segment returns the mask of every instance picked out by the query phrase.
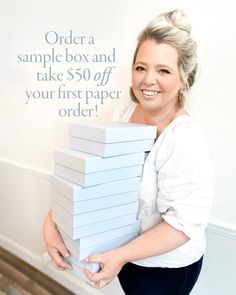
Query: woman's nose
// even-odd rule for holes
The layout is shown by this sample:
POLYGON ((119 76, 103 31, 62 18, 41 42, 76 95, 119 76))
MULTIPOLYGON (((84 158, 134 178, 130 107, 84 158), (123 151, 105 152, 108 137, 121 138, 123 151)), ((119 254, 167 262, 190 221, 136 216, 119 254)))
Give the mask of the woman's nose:
POLYGON ((152 71, 146 71, 143 81, 144 84, 149 85, 153 85, 157 83, 157 78, 156 73, 155 73, 152 71))

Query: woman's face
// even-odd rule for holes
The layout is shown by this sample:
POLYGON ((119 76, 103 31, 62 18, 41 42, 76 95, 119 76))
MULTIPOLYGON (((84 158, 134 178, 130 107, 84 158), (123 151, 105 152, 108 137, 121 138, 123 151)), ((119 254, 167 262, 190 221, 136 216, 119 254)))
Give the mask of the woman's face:
POLYGON ((178 58, 179 58, 177 50, 171 45, 164 43, 158 43, 153 40, 146 40, 141 45, 138 51, 132 73, 132 85, 134 94, 144 110, 148 110, 149 112, 160 113, 164 113, 172 110, 175 106, 177 102, 178 91, 183 85, 180 75, 178 65, 178 58))

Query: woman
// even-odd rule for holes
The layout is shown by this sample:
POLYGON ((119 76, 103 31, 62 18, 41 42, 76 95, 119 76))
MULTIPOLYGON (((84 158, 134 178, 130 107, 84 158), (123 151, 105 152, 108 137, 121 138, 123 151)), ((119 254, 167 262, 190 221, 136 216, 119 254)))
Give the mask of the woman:
MULTIPOLYGON (((138 42, 133 61, 131 96, 134 102, 124 109, 115 111, 112 115, 112 120, 126 121, 157 126, 157 139, 145 161, 141 183, 139 199, 139 218, 141 222, 141 234, 125 246, 100 254, 88 257, 87 262, 101 262, 101 271, 95 274, 85 271, 89 279, 95 282, 94 287, 99 288, 107 285, 117 274, 125 294, 140 295, 185 295, 189 294, 197 280, 201 269, 205 245, 205 236, 204 232, 208 217, 213 191, 212 171, 206 146, 199 128, 194 124, 184 108, 185 93, 193 85, 197 68, 196 57, 196 45, 191 36, 191 28, 184 13, 180 10, 176 10, 160 15, 143 30, 139 36, 138 42)), ((49 253, 58 267, 64 269, 70 267, 62 261, 61 255, 66 257, 68 252, 62 242, 49 213, 44 226, 45 239, 49 253)))

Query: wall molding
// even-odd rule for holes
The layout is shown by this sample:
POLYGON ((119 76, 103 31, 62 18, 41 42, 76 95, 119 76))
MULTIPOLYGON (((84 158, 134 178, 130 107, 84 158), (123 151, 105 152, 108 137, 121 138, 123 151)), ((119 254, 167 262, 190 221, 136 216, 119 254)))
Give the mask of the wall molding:
POLYGON ((41 169, 34 166, 28 165, 22 162, 21 162, 4 157, 0 157, 0 168, 3 168, 10 169, 16 172, 19 171, 19 173, 27 174, 33 176, 46 180, 49 180, 52 173, 52 171, 48 170, 41 169))
POLYGON ((207 232, 213 233, 221 236, 226 238, 236 240, 236 224, 218 218, 212 217, 211 217, 208 224, 207 228, 207 232))

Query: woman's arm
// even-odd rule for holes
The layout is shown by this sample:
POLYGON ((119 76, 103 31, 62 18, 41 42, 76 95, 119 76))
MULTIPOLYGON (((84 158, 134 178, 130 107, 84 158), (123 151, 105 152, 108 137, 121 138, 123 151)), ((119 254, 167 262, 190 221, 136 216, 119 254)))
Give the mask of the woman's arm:
POLYGON ((43 234, 48 253, 51 257, 53 263, 55 267, 61 270, 69 269, 72 267, 71 266, 63 261, 63 257, 68 258, 70 254, 69 253, 56 227, 56 225, 52 220, 52 214, 51 210, 50 210, 47 215, 44 222, 43 227, 43 234))
POLYGON ((93 274, 85 269, 85 273, 90 280, 96 282, 95 287, 99 288, 103 287, 113 279, 119 272, 125 263, 153 256, 161 255, 177 248, 187 242, 189 239, 183 232, 176 229, 163 220, 162 222, 157 225, 151 229, 141 235, 126 245, 122 247, 100 254, 91 256, 86 260, 89 262, 97 262, 101 264, 101 268, 100 272, 93 274))
POLYGON ((139 236, 139 237, 132 241, 128 244, 120 248, 119 249, 119 255, 121 255, 123 263, 125 263, 142 259, 163 254, 175 249, 187 242, 189 239, 185 234, 185 233, 176 229, 165 221, 163 221, 157 225, 153 228, 139 236))

